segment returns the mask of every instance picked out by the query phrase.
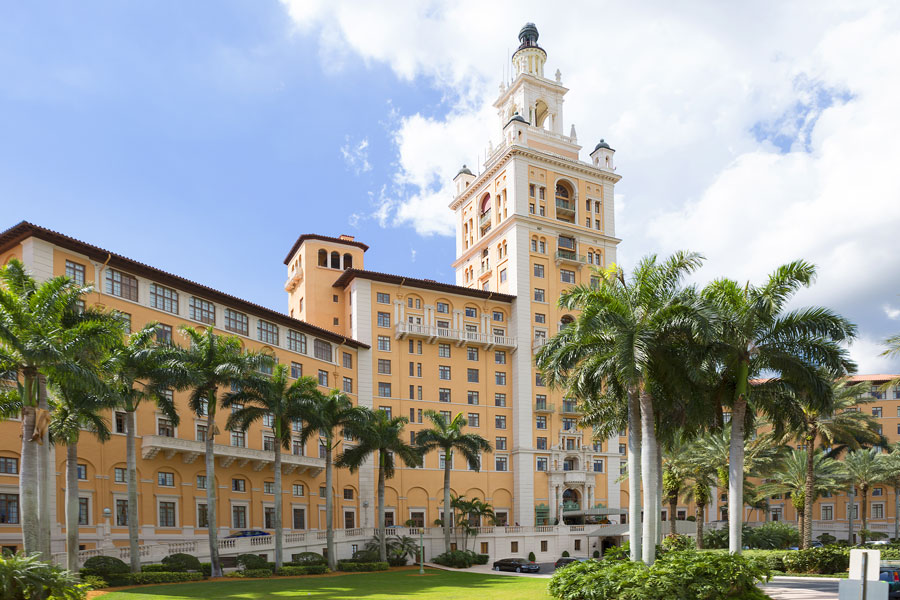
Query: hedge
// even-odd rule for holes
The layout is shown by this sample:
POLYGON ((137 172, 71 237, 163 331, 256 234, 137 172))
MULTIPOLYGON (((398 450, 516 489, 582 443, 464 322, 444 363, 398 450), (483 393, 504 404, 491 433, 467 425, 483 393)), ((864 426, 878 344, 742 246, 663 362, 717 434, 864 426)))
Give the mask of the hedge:
POLYGON ((302 565, 300 566, 317 565, 326 565, 327 561, 324 556, 314 552, 301 552, 303 553, 291 554, 291 564, 302 565))
POLYGON ((297 576, 323 574, 330 572, 326 565, 315 565, 301 566, 287 565, 276 571, 276 574, 280 576, 297 576))
POLYGON ((126 574, 130 572, 130 566, 118 558, 100 555, 88 558, 80 571, 81 576, 90 575, 97 575, 102 577, 107 575, 116 574, 126 574))
POLYGON ((162 564, 147 564, 141 566, 141 572, 147 573, 164 572, 176 572, 162 564))
POLYGON ((382 571, 386 570, 390 567, 387 562, 360 562, 344 560, 337 562, 337 568, 339 571, 350 572, 359 572, 382 571))
POLYGON ((252 570, 263 569, 267 567, 267 560, 263 557, 256 554, 248 554, 250 553, 237 556, 236 561, 244 570, 252 570))
POLYGON ((233 572, 227 574, 226 577, 247 578, 267 578, 272 576, 273 574, 272 570, 265 568, 260 569, 246 569, 233 572))
POLYGON ((132 584, 138 585, 147 584, 170 583, 178 582, 199 581, 203 579, 202 573, 198 572, 142 572, 129 574, 128 578, 132 584))
POLYGON ((201 571, 201 564, 198 558, 192 555, 184 553, 177 553, 169 555, 162 559, 162 564, 167 567, 169 572, 176 572, 201 571))

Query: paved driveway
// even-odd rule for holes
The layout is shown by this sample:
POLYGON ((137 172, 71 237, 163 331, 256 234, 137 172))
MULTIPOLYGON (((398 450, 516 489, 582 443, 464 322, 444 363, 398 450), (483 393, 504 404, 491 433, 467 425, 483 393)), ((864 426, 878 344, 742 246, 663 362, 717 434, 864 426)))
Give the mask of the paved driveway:
POLYGON ((830 578, 775 577, 766 585, 760 587, 764 592, 776 600, 838 600, 838 594, 839 580, 830 578))

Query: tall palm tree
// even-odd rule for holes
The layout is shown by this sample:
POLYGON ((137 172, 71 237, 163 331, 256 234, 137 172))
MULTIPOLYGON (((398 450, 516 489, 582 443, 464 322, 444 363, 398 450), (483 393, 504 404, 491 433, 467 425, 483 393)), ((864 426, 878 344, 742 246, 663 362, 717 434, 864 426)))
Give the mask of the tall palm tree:
POLYGON ((451 530, 453 526, 450 482, 454 450, 458 451, 466 461, 471 470, 479 471, 481 464, 481 454, 493 451, 489 442, 479 435, 471 433, 463 433, 463 428, 468 424, 461 412, 449 420, 436 411, 426 411, 425 416, 432 422, 432 427, 418 431, 414 440, 420 455, 436 450, 444 455, 444 516, 443 520, 445 547, 445 551, 449 553, 451 546, 451 530))
POLYGON ((169 395, 163 392, 171 382, 171 373, 165 366, 165 348, 161 348, 156 339, 159 325, 151 322, 129 336, 127 340, 120 340, 111 350, 100 366, 106 375, 111 392, 117 399, 117 407, 125 412, 127 505, 126 518, 129 536, 130 564, 132 572, 140 572, 139 530, 136 434, 136 413, 140 405, 146 401, 152 402, 176 426, 179 422, 179 416, 169 395))
POLYGON ((673 378, 688 371, 690 366, 678 352, 678 344, 690 344, 707 329, 707 319, 693 289, 682 287, 683 278, 700 266, 702 259, 698 254, 680 252, 661 262, 652 255, 641 260, 630 277, 617 267, 595 272, 600 284, 576 286, 562 293, 559 302, 560 308, 581 311, 574 325, 564 328, 539 351, 536 361, 552 385, 566 387, 575 397, 584 398, 600 394, 610 383, 619 393, 609 399, 627 399, 628 428, 629 526, 632 558, 642 557, 646 564, 654 561, 660 515, 659 466, 655 411, 662 410, 660 393, 673 378), (640 495, 642 488, 645 519, 640 536, 640 495))
MULTIPOLYGON (((868 493, 872 486, 885 482, 889 479, 893 465, 891 460, 877 448, 855 450, 848 453, 843 462, 846 471, 849 484, 859 490, 861 497, 862 528, 859 533, 863 544, 866 542, 867 524, 868 493)), ((849 509, 852 515, 853 510, 852 499, 849 509)))
POLYGON ((677 506, 679 498, 686 489, 691 475, 691 467, 689 459, 687 444, 677 443, 669 446, 667 454, 664 458, 662 473, 663 477, 662 494, 664 503, 668 506, 668 515, 671 535, 677 535, 676 516, 677 506))
MULTIPOLYGON (((817 307, 787 310, 787 305, 801 287, 809 287, 815 278, 815 267, 803 261, 796 261, 777 268, 762 286, 722 279, 711 282, 703 289, 703 297, 716 309, 718 330, 711 348, 714 359, 724 367, 723 377, 733 389, 730 424, 732 431, 729 464, 729 506, 739 507, 744 496, 743 485, 744 440, 746 428, 758 414, 769 419, 778 430, 792 411, 785 411, 782 393, 767 393, 766 387, 777 387, 779 378, 797 383, 802 381, 804 388, 815 392, 811 397, 817 399, 827 398, 830 380, 819 368, 836 375, 855 368, 841 344, 855 336, 856 326, 828 309, 817 307), (750 380, 773 373, 772 383, 756 385, 751 391, 750 380)), ((742 547, 742 510, 729 510, 729 551, 739 553, 742 547)))
POLYGON ((367 410, 354 405, 348 395, 338 390, 332 390, 327 396, 320 392, 303 400, 301 407, 303 425, 299 437, 302 444, 314 436, 319 438, 325 452, 326 492, 326 536, 327 558, 330 568, 335 569, 337 562, 334 545, 333 500, 333 462, 334 451, 341 439, 335 432, 351 432, 360 430, 367 418, 367 410))
POLYGON ((698 549, 703 549, 703 530, 706 513, 706 508, 712 501, 711 487, 715 485, 716 478, 714 470, 703 464, 692 460, 689 484, 685 493, 685 502, 693 502, 696 508, 695 522, 696 526, 696 544, 698 549))
POLYGON ((764 482, 755 489, 758 498, 770 497, 777 494, 790 495, 792 504, 797 513, 801 539, 808 537, 811 532, 812 521, 810 512, 805 511, 805 506, 811 506, 820 496, 837 492, 845 488, 847 475, 843 466, 840 462, 828 457, 822 452, 809 452, 805 450, 794 450, 784 456, 776 468, 771 471, 764 482), (812 463, 814 488, 810 494, 808 487, 808 467, 812 463))
POLYGON ((348 429, 356 444, 345 448, 334 465, 349 468, 352 473, 363 466, 371 455, 378 453, 378 478, 377 489, 379 552, 381 561, 387 561, 387 537, 385 529, 385 480, 394 477, 396 467, 395 456, 408 467, 421 466, 422 458, 417 449, 405 442, 402 435, 404 426, 409 422, 405 417, 389 417, 383 410, 367 411, 365 420, 358 424, 354 423, 348 429))
POLYGON ((282 488, 282 449, 290 450, 292 439, 292 424, 302 418, 301 407, 304 401, 318 394, 316 379, 306 376, 291 382, 287 367, 282 364, 275 364, 271 376, 254 374, 242 380, 240 387, 235 391, 227 393, 222 400, 222 408, 233 409, 226 426, 230 430, 246 430, 253 422, 264 421, 265 426, 271 428, 274 439, 273 450, 274 454, 275 516, 275 558, 276 568, 281 568, 283 561, 282 488))
MULTIPOLYGON (((19 479, 23 543, 26 553, 39 552, 49 555, 49 500, 48 477, 38 472, 41 459, 39 448, 47 439, 47 431, 40 428, 39 415, 46 416, 39 391, 41 378, 52 370, 57 380, 81 381, 83 385, 97 390, 103 387, 97 374, 78 362, 75 358, 87 347, 99 348, 112 343, 121 335, 121 326, 109 314, 95 309, 80 310, 79 301, 93 288, 76 284, 68 277, 57 277, 38 283, 20 260, 14 259, 0 269, 0 362, 22 382, 19 388, 22 420, 22 443, 20 475, 19 479)), ((42 454, 44 460, 48 459, 46 449, 42 454)))
POLYGON ((115 399, 108 395, 97 395, 81 390, 76 386, 64 386, 54 386, 54 393, 51 397, 50 404, 53 410, 53 417, 50 424, 50 430, 52 441, 66 446, 66 496, 65 500, 67 569, 73 572, 78 571, 79 510, 78 445, 82 431, 91 432, 99 441, 104 442, 111 438, 108 422, 102 415, 115 405, 115 399))
POLYGON ((900 540, 900 442, 896 442, 890 446, 890 453, 888 456, 891 463, 888 476, 884 482, 893 488, 895 501, 894 537, 893 538, 895 542, 900 540))
POLYGON ((186 347, 171 347, 166 354, 165 365, 174 388, 189 390, 189 407, 194 414, 207 419, 205 454, 208 533, 212 577, 216 577, 222 574, 218 550, 214 444, 217 433, 216 416, 220 400, 220 390, 232 387, 239 389, 248 377, 267 360, 262 355, 243 351, 240 339, 233 336, 221 336, 215 333, 212 326, 201 330, 183 325, 180 330, 190 344, 186 347))
MULTIPOLYGON (((878 444, 884 440, 879 430, 878 420, 873 416, 856 409, 860 405, 871 401, 862 397, 868 389, 868 383, 852 385, 845 380, 834 380, 825 398, 814 402, 809 402, 805 393, 800 391, 800 428, 789 431, 789 436, 800 440, 807 449, 814 449, 819 440, 835 454, 834 450, 847 448, 858 449, 865 445, 878 444)), ((814 453, 810 452, 806 454, 807 460, 805 497, 813 495, 816 484, 815 480, 814 453)), ((812 539, 811 527, 802 531, 801 542, 802 549, 810 547, 812 539)), ((812 502, 806 502, 804 508, 805 512, 804 519, 805 523, 812 523, 812 502)))

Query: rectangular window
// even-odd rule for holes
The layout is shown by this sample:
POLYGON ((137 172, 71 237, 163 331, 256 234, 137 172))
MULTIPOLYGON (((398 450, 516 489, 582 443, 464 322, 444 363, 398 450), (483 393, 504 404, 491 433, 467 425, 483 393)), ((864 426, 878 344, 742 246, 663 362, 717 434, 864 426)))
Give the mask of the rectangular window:
POLYGON ((471 361, 478 361, 479 357, 478 348, 474 347, 467 347, 467 359, 471 361))
POLYGON ((174 487, 174 473, 170 472, 158 472, 158 485, 168 487, 174 487))
POLYGON ((329 386, 328 385, 328 372, 320 369, 318 372, 318 385, 325 387, 329 386))
POLYGON ((196 427, 196 440, 199 441, 205 442, 207 439, 208 430, 208 426, 199 424, 196 427))
POLYGON ((274 452, 276 448, 276 445, 274 436, 263 436, 263 451, 274 452))
POLYGON ((176 527, 176 519, 175 514, 176 506, 175 502, 159 502, 159 527, 176 527))
POLYGON ((438 354, 439 358, 451 358, 451 349, 450 344, 439 344, 438 349, 438 354))
POLYGON ((544 387, 545 385, 543 377, 541 373, 536 373, 535 376, 535 385, 539 387, 544 387))
POLYGON ((155 283, 151 283, 149 288, 150 302, 151 307, 174 314, 178 314, 178 291, 155 283))
POLYGON ((16 458, 0 457, 0 474, 18 474, 18 462, 16 458))
POLYGON ((82 480, 87 480, 87 464, 76 464, 77 475, 77 479, 82 480))
POLYGON ((495 429, 506 429, 506 415, 495 415, 495 429))
POLYGON ((467 371, 467 382, 472 383, 479 383, 479 370, 470 368, 467 371))
POLYGON ((547 420, 546 416, 540 415, 536 417, 536 428, 540 430, 547 430, 547 420))
POLYGON ((495 393, 495 407, 506 407, 506 393, 495 393))
POLYGON ((440 365, 439 368, 439 379, 444 380, 451 380, 451 375, 450 366, 440 365))
POLYGON ((249 319, 247 315, 241 312, 228 308, 224 308, 224 326, 226 330, 246 336, 249 334, 249 319))
POLYGON ((593 462, 593 471, 597 473, 602 473, 603 471, 603 460, 601 459, 594 459, 593 462))
POLYGON ((120 434, 126 433, 126 421, 127 417, 126 413, 120 411, 116 411, 114 417, 114 432, 120 434))
POLYGON ((507 364, 507 356, 505 351, 495 351, 495 364, 507 364))
POLYGON ((231 446, 236 447, 246 447, 246 437, 244 431, 231 431, 231 446))
POLYGON ((197 489, 206 489, 207 485, 207 479, 206 475, 196 475, 196 485, 197 489))
POLYGON ((236 529, 245 529, 247 526, 247 520, 246 515, 247 511, 247 507, 242 505, 236 505, 232 507, 232 526, 236 529))
POLYGON ((468 404, 473 405, 479 405, 479 391, 467 391, 467 400, 468 404))
POLYGON ((872 505, 872 519, 884 519, 884 503, 876 503, 872 505))
POLYGON ((822 505, 821 508, 821 520, 831 521, 834 517, 833 506, 831 505, 822 505))
POLYGON ((353 380, 348 377, 343 377, 343 391, 346 393, 353 393, 353 380))
POLYGON ((391 397, 391 384, 386 382, 378 382, 378 396, 383 397, 391 397))
POLYGON ((466 307, 465 310, 465 317, 470 318, 477 318, 477 309, 473 307, 466 307))
POLYGON ((269 344, 277 345, 279 338, 278 327, 276 324, 260 319, 258 322, 258 339, 263 342, 269 344))
POLYGON ((301 529, 301 530, 306 528, 305 521, 305 509, 301 508, 294 508, 292 513, 293 519, 293 529, 301 529))
POLYGON ((216 321, 215 314, 215 306, 213 303, 194 296, 192 296, 190 300, 190 313, 192 319, 208 324, 215 325, 216 321))
POLYGON ((533 266, 533 273, 535 278, 544 278, 545 274, 545 269, 544 265, 535 263, 533 266))
POLYGON ((505 372, 495 372, 495 384, 498 385, 506 385, 507 381, 506 374, 505 372))
POLYGON ((116 467, 114 471, 114 483, 127 483, 127 472, 126 468, 116 467))
POLYGON ((480 418, 478 413, 473 413, 469 412, 467 420, 467 425, 471 427, 479 427, 480 418))
POLYGON ((173 337, 173 330, 172 326, 164 324, 158 324, 156 330, 156 335, 157 341, 163 344, 171 344, 173 337))
POLYGON ((376 302, 382 304, 390 304, 390 296, 388 293, 378 292, 376 294, 376 302))
POLYGON ((450 389, 446 388, 439 388, 439 401, 449 403, 451 400, 451 393, 450 389))
POLYGON ((436 312, 443 314, 449 314, 450 310, 449 304, 444 302, 436 302, 436 312))
POLYGON ((203 503, 201 504, 197 504, 197 528, 208 528, 209 524, 208 515, 207 504, 203 503))
POLYGON ((377 336, 377 347, 379 351, 391 351, 391 341, 389 336, 377 336))
POLYGON ((499 278, 501 283, 506 282, 508 278, 507 275, 507 271, 505 268, 500 270, 499 274, 499 278))
POLYGON ((576 420, 571 418, 562 418, 562 427, 563 431, 574 431, 576 428, 576 420))
POLYGON ((78 525, 89 525, 89 498, 78 498, 78 525))
POLYGON ((158 418, 158 435, 165 437, 175 437, 175 430, 174 426, 170 420, 165 418, 158 418))
POLYGON ((116 526, 125 527, 128 525, 128 521, 127 514, 128 516, 127 500, 123 499, 116 499, 116 526))
POLYGON ((539 302, 545 302, 545 289, 535 288, 534 291, 534 301, 539 302))
POLYGON ((353 359, 352 354, 343 351, 342 355, 343 367, 347 369, 353 368, 353 359))
POLYGON ((536 444, 536 449, 542 450, 546 450, 547 448, 547 438, 545 437, 537 437, 536 444))
POLYGON ((388 359, 378 359, 377 364, 377 373, 382 374, 391 375, 391 361, 388 359))
POLYGON ((293 484, 292 488, 292 492, 293 496, 302 497, 305 495, 305 489, 303 484, 293 484))
POLYGON ((246 492, 246 480, 241 478, 232 478, 232 491, 237 492, 246 492))
POLYGON ((377 312, 377 327, 390 327, 390 313, 384 312, 377 312))
POLYGON ((627 451, 627 449, 626 444, 619 443, 619 454, 621 455, 625 455, 627 451))
POLYGON ((289 350, 303 354, 307 354, 307 339, 305 334, 294 330, 288 329, 287 334, 287 345, 289 350))
POLYGON ((506 437, 496 437, 495 442, 495 450, 507 450, 507 442, 506 437))
POLYGON ((275 485, 274 481, 263 481, 263 494, 275 494, 275 485))
POLYGON ((108 268, 106 278, 106 293, 112 295, 133 301, 138 301, 138 283, 137 278, 129 274, 110 268, 108 268))
POLYGON ((295 379, 297 379, 303 376, 303 367, 301 363, 291 362, 290 372, 290 376, 295 379))
POLYGON ((882 407, 873 407, 872 410, 872 416, 877 418, 881 418, 882 416, 882 407))
POLYGON ((323 340, 315 339, 314 342, 314 354, 315 358, 328 362, 333 362, 333 352, 331 344, 323 340))
POLYGON ((562 269, 560 270, 561 280, 563 283, 567 283, 574 284, 575 282, 575 273, 574 271, 562 269))
POLYGON ((496 456, 495 459, 495 470, 498 471, 503 472, 507 471, 508 461, 507 457, 503 456, 496 456))
POLYGON ((68 260, 65 260, 65 275, 74 281, 77 285, 85 285, 85 265, 68 260))
POLYGON ((548 457, 536 457, 536 471, 548 471, 548 457))

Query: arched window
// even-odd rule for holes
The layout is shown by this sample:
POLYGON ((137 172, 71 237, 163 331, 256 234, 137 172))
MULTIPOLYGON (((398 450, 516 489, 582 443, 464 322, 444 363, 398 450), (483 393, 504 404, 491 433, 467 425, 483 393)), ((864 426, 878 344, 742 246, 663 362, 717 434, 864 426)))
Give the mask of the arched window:
POLYGON ((318 252, 318 266, 327 267, 328 265, 328 252, 324 249, 320 249, 318 252))
POLYGON ((345 253, 343 256, 343 267, 345 270, 351 268, 352 268, 353 264, 352 259, 352 255, 349 253, 345 253))
POLYGON ((330 267, 334 269, 340 269, 340 254, 336 251, 332 251, 330 256, 331 258, 331 262, 330 267))
POLYGON ((534 125, 540 128, 549 129, 550 121, 548 118, 549 114, 549 110, 547 104, 542 100, 537 100, 534 110, 534 125))
POLYGON ((560 329, 563 329, 574 323, 574 318, 569 315, 564 315, 560 320, 560 329))
POLYGON ((561 183, 557 183, 556 188, 556 196, 559 198, 568 199, 570 196, 570 192, 568 188, 565 184, 561 183))
POLYGON ((489 211, 491 207, 490 202, 490 194, 485 194, 481 202, 479 214, 483 215, 484 214, 489 211))

